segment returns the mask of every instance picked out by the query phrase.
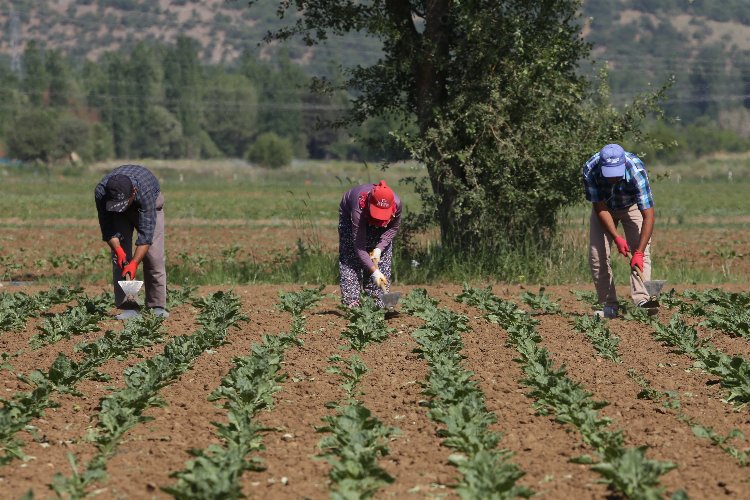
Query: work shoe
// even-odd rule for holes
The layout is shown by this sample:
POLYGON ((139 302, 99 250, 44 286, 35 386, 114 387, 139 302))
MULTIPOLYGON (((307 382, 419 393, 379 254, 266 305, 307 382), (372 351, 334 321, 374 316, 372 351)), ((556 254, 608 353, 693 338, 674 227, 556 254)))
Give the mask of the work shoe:
POLYGON ((150 309, 152 313, 156 316, 160 317, 165 318, 169 317, 169 313, 163 308, 159 307, 154 307, 150 309))
POLYGON ((601 318, 613 319, 618 317, 618 306, 604 306, 602 310, 595 311, 594 315, 601 318))
POLYGON ((137 311, 132 309, 128 309, 126 310, 125 310, 121 313, 115 316, 115 319, 121 320, 125 320, 140 317, 140 313, 137 311))
POLYGON ((637 307, 641 308, 646 310, 648 315, 651 316, 658 314, 659 302, 655 299, 645 299, 637 304, 637 307))

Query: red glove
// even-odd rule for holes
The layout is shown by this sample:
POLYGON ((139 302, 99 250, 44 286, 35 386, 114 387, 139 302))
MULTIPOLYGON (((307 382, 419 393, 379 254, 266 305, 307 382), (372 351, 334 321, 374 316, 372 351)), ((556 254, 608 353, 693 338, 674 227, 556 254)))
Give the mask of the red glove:
POLYGON ((627 257, 627 256, 629 252, 629 248, 627 242, 624 237, 619 236, 615 237, 614 242, 617 247, 620 254, 627 257))
POLYGON ((643 272, 644 264, 643 262, 644 256, 643 252, 637 251, 635 251, 631 259, 630 264, 631 268, 637 267, 641 270, 639 271, 643 272))
POLYGON ((114 250, 116 263, 121 268, 119 269, 123 269, 125 264, 127 260, 127 256, 123 248, 121 247, 116 247, 114 250))
POLYGON ((136 275, 136 271, 138 266, 138 263, 134 261, 130 261, 123 269, 121 277, 128 279, 126 275, 130 275, 130 280, 135 279, 136 275))

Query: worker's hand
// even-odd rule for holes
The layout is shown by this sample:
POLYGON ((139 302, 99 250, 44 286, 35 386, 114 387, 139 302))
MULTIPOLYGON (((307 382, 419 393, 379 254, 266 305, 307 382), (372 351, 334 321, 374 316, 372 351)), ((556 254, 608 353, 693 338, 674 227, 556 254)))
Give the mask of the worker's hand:
POLYGON ((615 237, 614 242, 618 249, 619 253, 626 257, 627 257, 629 252, 629 248, 627 242, 624 237, 619 236, 615 237))
POLYGON ((644 256, 643 252, 635 251, 631 259, 630 264, 631 268, 638 268, 642 273, 643 271, 644 264, 643 262, 644 256))
POLYGON ((116 247, 114 250, 115 256, 115 260, 120 269, 123 269, 127 261, 127 256, 123 248, 121 247, 116 247))
POLYGON ((383 273, 378 269, 373 272, 371 276, 375 284, 380 287, 383 291, 387 291, 388 284, 387 280, 383 273))
POLYGON ((138 263, 134 261, 131 261, 124 266, 121 277, 122 276, 124 279, 129 280, 135 279, 136 275, 136 271, 138 266, 138 263))
POLYGON ((374 265, 378 266, 380 261, 381 253, 381 249, 376 247, 371 251, 369 253, 371 260, 372 261, 374 265))

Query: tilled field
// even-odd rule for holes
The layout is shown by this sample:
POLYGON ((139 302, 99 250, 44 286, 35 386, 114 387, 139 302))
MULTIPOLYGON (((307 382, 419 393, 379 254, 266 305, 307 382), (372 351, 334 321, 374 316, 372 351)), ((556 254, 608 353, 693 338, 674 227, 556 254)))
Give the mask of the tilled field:
POLYGON ((684 294, 680 288, 652 320, 635 315, 606 322, 586 322, 592 306, 565 286, 547 288, 495 287, 493 295, 455 285, 426 287, 426 296, 405 287, 397 315, 367 310, 354 316, 337 308, 336 288, 330 286, 319 295, 310 288, 259 285, 232 288, 202 287, 173 308, 168 319, 123 332, 123 323, 109 319, 101 287, 87 287, 89 320, 54 324, 83 301, 81 294, 46 293, 25 318, 16 293, 39 297, 42 287, 2 288, 0 307, 14 307, 0 312, 3 402, 0 414, 0 490, 2 498, 19 498, 31 490, 36 497, 98 495, 102 498, 207 498, 242 493, 251 498, 327 498, 334 491, 381 497, 486 497, 490 492, 562 498, 637 497, 642 494, 706 498, 750 496, 747 467, 748 403, 750 396, 750 351, 746 293, 684 294), (671 321, 679 309, 683 323, 671 321))

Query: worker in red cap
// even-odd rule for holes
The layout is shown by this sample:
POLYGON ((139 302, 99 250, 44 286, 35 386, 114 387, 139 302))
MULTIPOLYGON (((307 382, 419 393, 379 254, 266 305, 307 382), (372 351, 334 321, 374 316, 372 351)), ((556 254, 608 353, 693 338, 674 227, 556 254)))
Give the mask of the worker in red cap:
POLYGON ((343 305, 350 307, 358 307, 361 289, 374 298, 377 305, 383 307, 382 294, 388 291, 390 286, 392 259, 392 242, 400 227, 402 204, 400 199, 382 179, 378 184, 365 184, 357 186, 344 193, 339 208, 339 256, 340 284, 343 305))

